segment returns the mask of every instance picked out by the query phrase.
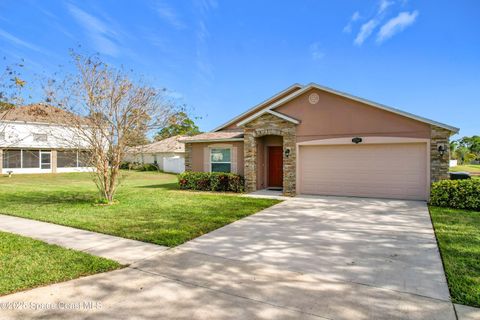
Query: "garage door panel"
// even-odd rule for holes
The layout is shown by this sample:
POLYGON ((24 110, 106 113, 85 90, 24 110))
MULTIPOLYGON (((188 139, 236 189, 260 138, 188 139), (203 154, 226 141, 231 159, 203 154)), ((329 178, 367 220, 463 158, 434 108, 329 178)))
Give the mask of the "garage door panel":
POLYGON ((413 144, 346 145, 326 146, 301 146, 299 155, 300 173, 300 192, 306 194, 357 196, 409 199, 426 199, 426 185, 427 181, 426 166, 426 143, 415 143, 413 144))

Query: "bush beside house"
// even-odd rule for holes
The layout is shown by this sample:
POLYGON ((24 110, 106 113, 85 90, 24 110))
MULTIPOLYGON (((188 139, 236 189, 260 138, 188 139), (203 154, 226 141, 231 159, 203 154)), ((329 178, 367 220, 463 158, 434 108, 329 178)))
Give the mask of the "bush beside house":
POLYGON ((434 206, 454 208, 459 209, 480 210, 480 180, 476 179, 469 179, 467 180, 443 180, 432 184, 430 202, 430 204, 434 206))
POLYGON ((180 189, 186 189, 203 191, 244 192, 244 178, 239 175, 230 173, 212 172, 185 172, 180 174, 178 178, 180 189))
POLYGON ((131 163, 132 162, 122 162, 120 166, 120 169, 126 170, 145 171, 161 171, 157 165, 153 164, 131 163))

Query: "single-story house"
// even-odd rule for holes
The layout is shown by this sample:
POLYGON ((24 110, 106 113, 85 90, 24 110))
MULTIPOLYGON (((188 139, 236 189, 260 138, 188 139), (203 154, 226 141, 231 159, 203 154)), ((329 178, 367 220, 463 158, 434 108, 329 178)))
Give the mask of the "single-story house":
POLYGON ((284 195, 293 196, 297 194, 373 197, 424 200, 428 199, 431 182, 448 178, 449 158, 449 136, 458 132, 457 128, 313 83, 306 85, 295 84, 241 114, 210 132, 184 138, 186 171, 223 171, 236 173, 245 176, 246 190, 250 192, 261 189, 282 189, 284 195))
POLYGON ((161 170, 167 172, 180 173, 185 171, 185 163, 184 159, 185 155, 185 145, 178 140, 185 137, 183 136, 179 135, 149 144, 129 148, 124 159, 127 162, 146 164, 154 164, 161 170))
POLYGON ((87 146, 75 137, 74 131, 68 124, 68 120, 72 115, 65 111, 51 106, 40 104, 33 104, 14 108, 0 113, 0 174, 13 173, 45 173, 76 172, 93 170, 89 167, 87 146))

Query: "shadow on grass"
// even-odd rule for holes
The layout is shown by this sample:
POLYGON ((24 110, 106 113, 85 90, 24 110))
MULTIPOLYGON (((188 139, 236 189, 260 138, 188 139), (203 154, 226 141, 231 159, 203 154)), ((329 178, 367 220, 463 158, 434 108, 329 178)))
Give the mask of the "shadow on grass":
POLYGON ((197 194, 201 195, 226 196, 237 196, 243 194, 241 193, 229 191, 217 191, 203 190, 181 189, 178 184, 179 183, 169 183, 167 184, 161 184, 153 185, 139 186, 136 188, 141 188, 158 189, 162 190, 175 191, 178 193, 197 194))
POLYGON ((23 194, 9 194, 6 204, 11 205, 16 205, 14 204, 23 205, 27 204, 30 205, 39 205, 62 204, 93 204, 97 198, 97 193, 80 193, 60 192, 56 191, 55 193, 30 192, 23 194))
POLYGON ((140 186, 136 187, 139 188, 145 188, 154 189, 173 190, 180 190, 178 184, 179 183, 165 183, 163 184, 148 185, 140 186))

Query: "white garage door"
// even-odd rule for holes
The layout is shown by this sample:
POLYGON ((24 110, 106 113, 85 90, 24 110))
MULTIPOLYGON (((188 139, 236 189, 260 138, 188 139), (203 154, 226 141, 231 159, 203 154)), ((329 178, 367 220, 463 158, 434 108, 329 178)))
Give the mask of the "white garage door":
POLYGON ((427 156, 425 143, 408 143, 403 144, 378 144, 301 146, 299 152, 299 173, 300 193, 308 194, 371 197, 424 200, 427 198, 427 156))

